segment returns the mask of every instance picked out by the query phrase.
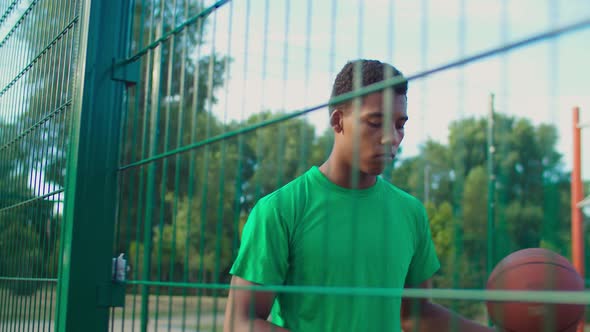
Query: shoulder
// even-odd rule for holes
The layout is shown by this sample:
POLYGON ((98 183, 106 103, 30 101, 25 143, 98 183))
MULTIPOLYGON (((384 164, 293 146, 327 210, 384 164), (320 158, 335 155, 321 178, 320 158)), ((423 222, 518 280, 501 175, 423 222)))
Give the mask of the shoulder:
POLYGON ((305 192, 306 174, 304 173, 291 181, 266 195, 262 197, 257 201, 248 215, 245 225, 245 230, 249 224, 251 228, 263 227, 267 229, 281 230, 289 237, 295 228, 297 221, 301 218, 301 214, 304 210, 307 203, 305 192))
POLYGON ((272 211, 280 212, 281 215, 289 215, 293 213, 304 204, 306 200, 305 196, 308 179, 308 173, 303 173, 291 181, 259 199, 254 207, 255 210, 272 211))
POLYGON ((423 214, 425 212, 425 208, 423 204, 419 199, 396 186, 392 183, 383 179, 381 180, 384 184, 385 190, 388 196, 388 199, 414 212, 415 213, 423 214))
POLYGON ((426 232, 428 232, 430 226, 429 221, 425 207, 421 201, 416 197, 404 191, 388 181, 382 180, 386 183, 387 201, 391 203, 391 208, 396 211, 396 221, 408 225, 410 231, 413 235, 415 245, 421 242, 426 232))

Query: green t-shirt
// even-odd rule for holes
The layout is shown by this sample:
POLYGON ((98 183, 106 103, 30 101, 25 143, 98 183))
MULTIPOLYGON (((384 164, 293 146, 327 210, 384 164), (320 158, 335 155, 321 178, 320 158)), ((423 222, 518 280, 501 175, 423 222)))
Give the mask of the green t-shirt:
MULTIPOLYGON (((423 205, 415 198, 380 178, 370 188, 353 190, 338 186, 329 181, 315 165, 304 174, 276 191, 260 199, 253 209, 244 227, 239 252, 230 273, 254 283, 265 285, 382 288, 400 289, 407 285, 417 285, 431 277, 440 266, 431 237, 429 224, 423 205)), ((321 293, 301 292, 278 293, 271 314, 271 322, 297 332, 379 331, 401 331, 400 321, 401 299, 397 297, 344 294, 329 294, 329 290, 321 293)))

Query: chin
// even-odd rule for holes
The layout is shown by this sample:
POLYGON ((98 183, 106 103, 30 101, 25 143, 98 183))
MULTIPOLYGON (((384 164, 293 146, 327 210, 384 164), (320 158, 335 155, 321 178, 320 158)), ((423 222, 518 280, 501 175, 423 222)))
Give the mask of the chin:
POLYGON ((378 176, 382 174, 385 168, 384 165, 380 165, 382 166, 374 166, 365 168, 365 170, 363 170, 364 173, 371 176, 378 176))
POLYGON ((382 175, 382 174, 384 170, 384 168, 379 168, 379 169, 374 171, 374 172, 371 173, 371 175, 376 176, 382 175))

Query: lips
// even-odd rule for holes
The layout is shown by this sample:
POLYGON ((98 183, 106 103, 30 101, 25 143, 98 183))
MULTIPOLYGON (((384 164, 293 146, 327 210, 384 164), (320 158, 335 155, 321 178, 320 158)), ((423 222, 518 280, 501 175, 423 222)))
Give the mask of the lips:
POLYGON ((385 160, 392 159, 396 156, 392 153, 388 153, 390 154, 382 153, 384 154, 379 154, 374 157, 377 159, 385 160))

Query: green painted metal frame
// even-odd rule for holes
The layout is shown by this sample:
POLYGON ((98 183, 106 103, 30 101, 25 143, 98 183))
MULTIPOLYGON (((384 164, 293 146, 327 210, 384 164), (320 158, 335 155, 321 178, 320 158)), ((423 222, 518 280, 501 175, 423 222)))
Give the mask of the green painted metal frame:
MULTIPOLYGON (((143 167, 147 172, 146 193, 142 193, 146 206, 143 239, 145 250, 141 280, 133 280, 127 284, 141 287, 141 331, 148 329, 150 290, 156 289, 156 302, 159 295, 159 287, 196 289, 199 294, 202 289, 227 290, 230 285, 200 282, 173 282, 151 281, 152 251, 157 248, 159 263, 162 247, 152 246, 152 231, 158 218, 150 209, 160 198, 156 197, 158 183, 154 179, 158 170, 156 162, 162 161, 165 170, 171 157, 181 158, 181 154, 190 153, 193 160, 196 149, 205 149, 204 169, 208 169, 208 149, 211 144, 236 136, 241 139, 245 134, 292 119, 339 102, 357 99, 361 96, 403 83, 398 79, 391 79, 333 99, 327 103, 301 110, 225 133, 211 136, 207 127, 206 139, 198 141, 193 137, 189 144, 172 149, 168 149, 169 131, 165 135, 165 151, 159 151, 156 136, 149 136, 144 148, 146 156, 140 160, 121 164, 118 158, 122 132, 123 95, 125 87, 137 83, 140 77, 138 60, 144 56, 152 63, 163 63, 161 44, 230 1, 221 0, 167 32, 160 31, 155 40, 133 55, 126 54, 130 30, 129 23, 133 0, 83 0, 79 13, 68 27, 78 25, 80 29, 75 83, 77 90, 72 98, 21 134, 16 140, 28 134, 49 118, 67 108, 72 107, 65 196, 65 220, 61 236, 60 270, 58 280, 58 307, 55 325, 57 331, 109 331, 109 307, 122 305, 125 284, 112 281, 111 261, 116 234, 117 208, 120 172, 143 167)), ((565 33, 587 27, 589 23, 588 19, 452 62, 411 76, 408 80, 418 80, 424 77, 565 33)), ((547 298, 533 293, 513 294, 493 294, 483 291, 427 290, 411 290, 403 292, 407 296, 419 298, 476 299, 515 299, 533 301, 547 298)), ((400 296, 403 290, 355 289, 327 289, 309 287, 287 288, 278 286, 258 289, 275 291, 388 296, 400 296)), ((158 65, 158 72, 147 86, 152 127, 165 115, 161 103, 160 75, 165 71, 158 65)), ((490 173, 488 190, 489 208, 488 240, 489 248, 494 248, 495 192, 493 154, 489 150, 488 169, 490 173)), ((587 303, 588 294, 556 294, 552 301, 587 303)), ((58 190, 18 203, 18 207, 62 192, 58 190)), ((496 252, 488 250, 488 274, 493 266, 496 252)), ((0 21, 4 22, 8 13, 19 3, 12 0, 0 21)), ((58 34, 48 47, 40 52, 35 61, 62 37, 58 34)), ((207 181, 202 189, 203 205, 207 203, 207 181)), ((17 278, 22 281, 55 281, 41 278, 17 278)), ((489 126, 488 145, 493 145, 493 127, 489 126)), ((14 303, 22 306, 24 311, 36 309, 28 303, 14 303)), ((220 197, 217 213, 222 219, 223 210, 220 197)), ((0 96, 17 81, 18 77, 0 92, 0 96)), ((162 208, 159 217, 160 235, 163 225, 162 208)), ((223 189, 225 178, 221 175, 218 186, 223 189)), ((216 245, 216 258, 220 255, 220 241, 216 245)), ((191 186, 195 166, 191 160, 191 186)), ((268 20, 268 2, 264 21, 268 20)), ((158 320, 158 304, 154 320, 158 320)), ((220 222, 216 233, 222 232, 220 222)), ((168 180, 164 171, 163 183, 168 180)), ((305 141, 304 130, 300 141, 305 141)), ((457 237, 457 248, 462 240, 457 237)), ((184 264, 188 265, 188 252, 184 264)), ((154 126, 149 132, 157 132, 154 126)), ((310 22, 307 33, 311 34, 310 22)), ((189 198, 194 190, 190 187, 189 198)), ((1 48, 6 38, 0 41, 1 48)))
POLYGON ((111 255, 116 221, 117 171, 123 83, 113 80, 113 64, 115 59, 124 58, 126 47, 126 25, 128 4, 124 1, 112 0, 97 1, 87 0, 82 3, 80 19, 80 39, 76 79, 77 87, 73 102, 72 125, 68 158, 65 200, 65 225, 62 231, 63 247, 59 274, 57 331, 107 331, 109 310, 100 300, 99 291, 112 284, 112 259, 111 255))
POLYGON ((0 26, 4 30, 0 43, 0 55, 3 61, 3 73, 0 91, 0 112, 3 116, 0 124, 6 124, 6 131, 0 130, 0 161, 13 165, 20 163, 19 171, 10 170, 11 166, 0 170, 5 177, 0 194, 0 230, 10 241, 0 241, 4 264, 0 269, 0 330, 23 331, 38 331, 51 329, 56 312, 55 307, 54 286, 58 281, 53 269, 57 266, 53 247, 60 239, 53 230, 59 228, 61 207, 52 204, 61 202, 59 197, 64 190, 48 183, 47 174, 51 179, 64 166, 57 151, 64 152, 68 143, 66 139, 71 102, 71 74, 73 66, 70 60, 76 52, 73 45, 78 39, 77 29, 79 16, 75 10, 77 1, 44 1, 39 0, 26 2, 14 0, 1 9, 0 26))
POLYGON ((487 210, 488 221, 487 228, 487 240, 488 244, 487 255, 487 273, 490 274, 496 264, 495 259, 495 250, 496 246, 495 239, 495 211, 496 207, 495 200, 496 175, 494 165, 495 148, 494 143, 494 114, 495 112, 494 97, 493 93, 490 97, 490 105, 488 121, 487 142, 487 161, 488 183, 487 210))

